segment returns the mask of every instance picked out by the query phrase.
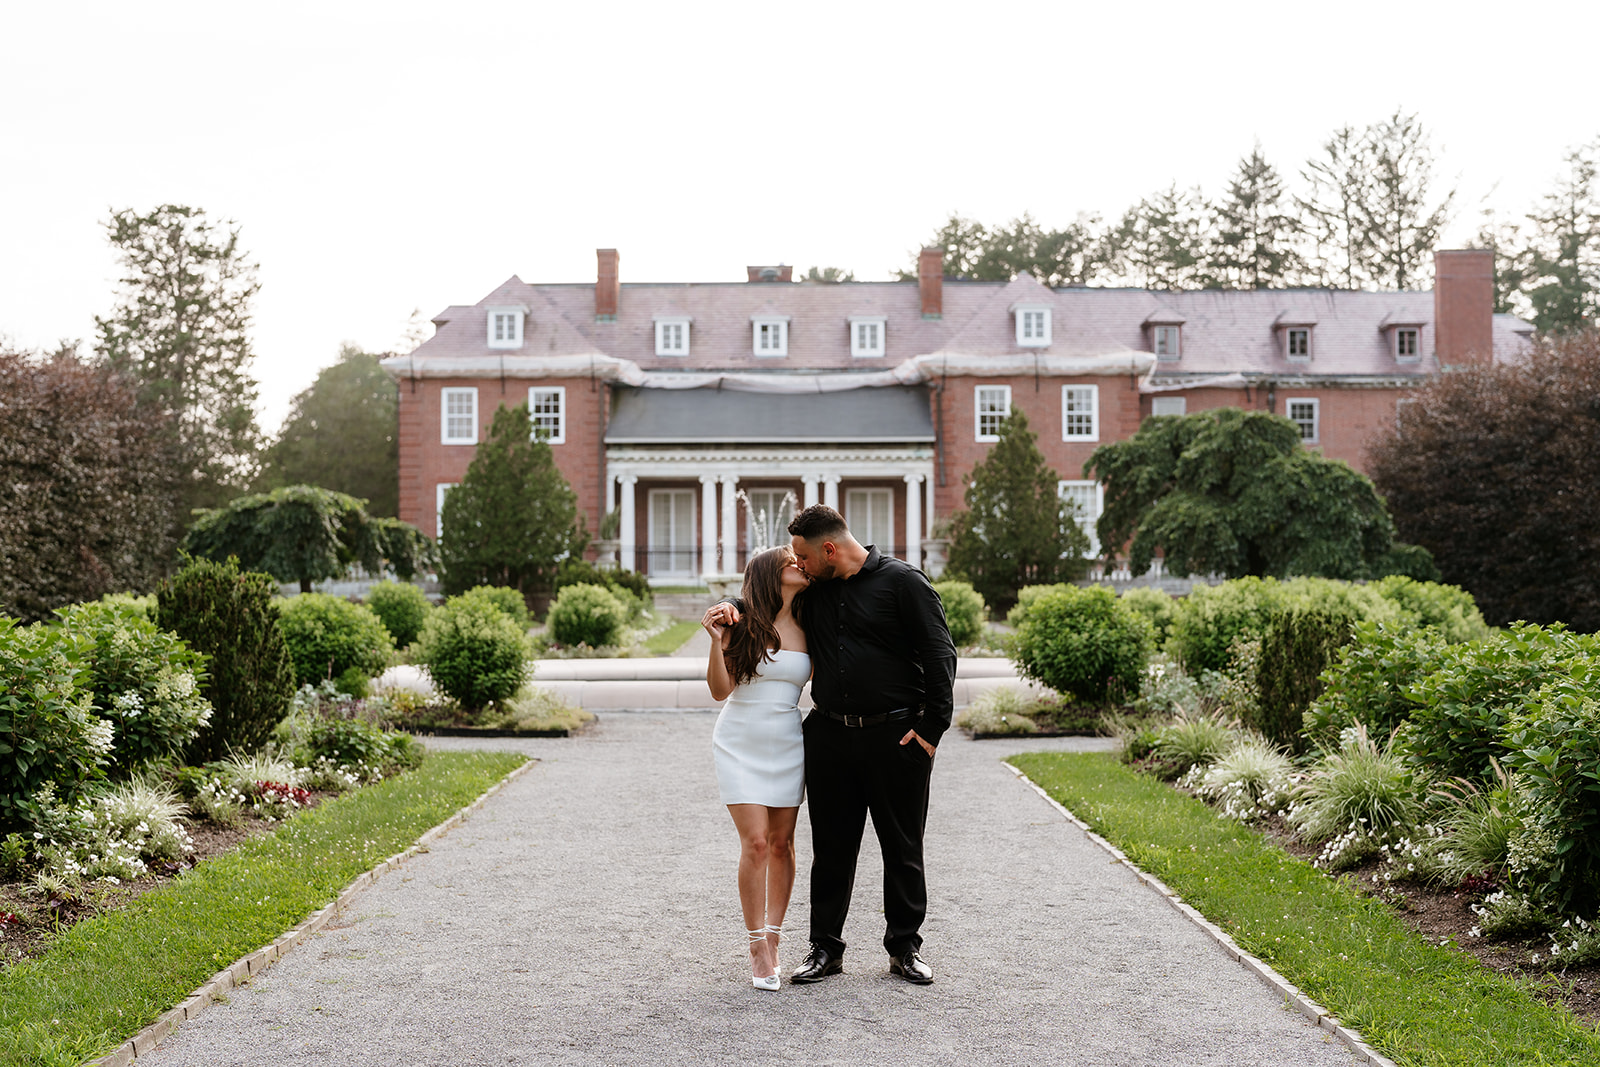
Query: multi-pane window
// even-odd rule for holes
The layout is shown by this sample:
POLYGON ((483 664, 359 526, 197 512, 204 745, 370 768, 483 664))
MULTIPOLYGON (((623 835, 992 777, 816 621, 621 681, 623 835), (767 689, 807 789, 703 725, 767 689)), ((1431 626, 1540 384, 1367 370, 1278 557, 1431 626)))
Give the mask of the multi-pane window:
POLYGON ((877 546, 881 556, 894 555, 893 491, 886 488, 848 489, 845 494, 845 517, 847 526, 858 542, 877 546))
POLYGON ((521 309, 509 308, 490 308, 488 315, 488 346, 494 348, 513 348, 522 346, 523 336, 523 314, 521 309))
POLYGON ((1087 556, 1098 556, 1100 548, 1096 527, 1103 505, 1103 491, 1101 486, 1093 481, 1081 481, 1065 480, 1058 483, 1058 493, 1061 498, 1072 503, 1076 522, 1088 537, 1090 548, 1087 556))
POLYGON ((1292 398, 1287 400, 1287 414, 1289 419, 1299 427, 1301 440, 1306 443, 1317 443, 1320 439, 1319 413, 1320 404, 1317 399, 1302 399, 1292 398))
POLYGON ((532 387, 529 391, 529 409, 534 435, 543 438, 552 445, 565 443, 565 428, 564 407, 565 387, 532 387))
POLYGON ((692 490, 650 490, 647 499, 649 539, 647 554, 648 574, 659 577, 685 578, 694 575, 697 552, 695 524, 697 494, 692 490))
POLYGON ((472 387, 462 388, 446 388, 442 390, 442 442, 446 444, 477 444, 477 389, 472 387))
POLYGON ((1285 330, 1286 340, 1286 354, 1288 359, 1304 361, 1310 358, 1309 344, 1310 332, 1309 327, 1293 327, 1285 330))
POLYGON ((656 321, 656 354, 666 356, 685 356, 689 354, 690 323, 689 319, 663 319, 656 321))
POLYGON ((1186 397, 1156 397, 1152 399, 1152 416, 1165 416, 1169 415, 1182 416, 1186 414, 1186 397))
POLYGON ((977 386, 975 397, 976 441, 995 441, 999 439, 1000 425, 1009 414, 1011 395, 1010 386, 977 386))
POLYGON ((851 318, 851 352, 854 357, 879 357, 885 355, 886 323, 882 318, 851 318))
POLYGON ((1018 308, 1016 314, 1017 344, 1023 347, 1039 347, 1048 346, 1051 342, 1051 323, 1049 310, 1037 308, 1018 308))
POLYGON ((1395 359, 1401 361, 1416 360, 1418 356, 1418 350, 1419 330, 1415 328, 1400 328, 1395 330, 1395 359))
POLYGON ((1180 327, 1175 325, 1154 327, 1154 354, 1161 359, 1177 359, 1180 355, 1180 327))
POLYGON ((753 319, 753 353, 758 356, 785 356, 787 352, 787 319, 753 319))
POLYGON ((1098 385, 1068 385, 1062 387, 1062 440, 1067 441, 1092 441, 1098 439, 1098 385))

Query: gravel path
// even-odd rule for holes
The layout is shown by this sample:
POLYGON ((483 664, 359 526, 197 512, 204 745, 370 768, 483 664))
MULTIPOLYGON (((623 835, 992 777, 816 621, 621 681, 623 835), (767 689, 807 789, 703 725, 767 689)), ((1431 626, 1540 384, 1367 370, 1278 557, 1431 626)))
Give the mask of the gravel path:
MULTIPOLYGON (((847 933, 846 974, 769 994, 750 989, 734 880, 738 841, 717 796, 710 756, 711 713, 611 714, 579 740, 503 742, 542 760, 460 827, 361 895, 351 913, 138 1061, 156 1067, 439 1064, 950 1064, 1349 1065, 1354 1057, 1277 998, 998 763, 1015 750, 1100 747, 1096 741, 971 742, 952 730, 936 764, 928 842, 930 909, 924 953, 938 975, 932 987, 913 987, 887 974, 881 938, 881 866, 869 831, 847 933)), ((783 953, 785 974, 803 956, 809 836, 802 813, 800 882, 783 953)), ((438 747, 483 747, 485 742, 440 742, 438 747)))

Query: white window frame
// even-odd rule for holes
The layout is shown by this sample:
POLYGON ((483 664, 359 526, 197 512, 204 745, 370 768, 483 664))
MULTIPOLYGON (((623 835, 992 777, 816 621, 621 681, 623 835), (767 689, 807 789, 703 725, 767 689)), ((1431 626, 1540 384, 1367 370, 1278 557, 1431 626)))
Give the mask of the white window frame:
POLYGON ((1158 359, 1175 360, 1181 358, 1181 325, 1153 325, 1152 348, 1158 359))
POLYGON ((1157 396, 1152 398, 1152 416, 1168 416, 1172 415, 1183 416, 1187 414, 1186 407, 1186 397, 1157 396), (1160 410, 1164 407, 1168 410, 1160 410))
POLYGON ((486 330, 486 340, 489 347, 495 349, 507 349, 520 348, 523 344, 525 310, 519 307, 489 307, 488 312, 486 330), (509 336, 499 329, 502 318, 508 318, 511 329, 509 336))
POLYGON ((690 354, 691 334, 691 319, 687 317, 664 317, 655 319, 655 354, 659 356, 686 357, 690 354), (675 347, 670 346, 669 342, 674 340, 682 342, 675 347))
POLYGON ((541 424, 541 419, 549 420, 552 416, 542 415, 536 410, 541 395, 554 397, 556 408, 553 416, 554 428, 546 440, 549 445, 560 445, 566 442, 565 432, 567 424, 566 386, 532 386, 529 388, 528 407, 535 437, 541 424))
MULTIPOLYGON (((474 445, 478 443, 478 389, 474 387, 448 387, 441 390, 441 443, 448 445, 474 445), (453 397, 459 398, 464 396, 470 398, 471 412, 466 416, 470 423, 470 433, 452 436, 450 423, 452 416, 450 409, 450 402, 453 397)), ((454 417, 462 417, 459 411, 454 417)))
POLYGON ((886 316, 854 316, 849 318, 851 353, 852 357, 879 358, 884 356, 886 351, 886 316), (875 343, 862 344, 864 340, 875 343))
POLYGON ((1061 424, 1063 441, 1099 441, 1098 394, 1098 384, 1068 384, 1061 387, 1061 424), (1069 411, 1069 404, 1073 404, 1087 399, 1088 430, 1069 431, 1069 416, 1081 416, 1086 412, 1076 407, 1069 411))
MULTIPOLYGON (((862 543, 876 544, 882 556, 892 556, 896 547, 895 536, 896 521, 895 510, 895 491, 889 487, 867 486, 845 489, 843 502, 847 525, 851 524, 850 516, 856 512, 852 500, 866 500, 881 499, 880 494, 887 496, 888 504, 886 509, 887 539, 878 536, 879 531, 866 531, 864 522, 851 525, 852 532, 859 530, 866 539, 862 543)), ((871 504, 867 505, 870 514, 871 504)))
POLYGON ((1420 361, 1420 327, 1414 326, 1397 327, 1392 331, 1393 335, 1391 344, 1392 354, 1397 363, 1411 363, 1420 361), (1402 335, 1410 335, 1412 352, 1402 353, 1402 335))
POLYGON ((1312 357, 1312 328, 1309 324, 1285 327, 1283 351, 1286 359, 1292 362, 1309 362, 1312 357), (1301 354, 1293 354, 1293 338, 1298 333, 1304 334, 1305 340, 1305 352, 1301 354))
POLYGON ((647 574, 654 579, 680 580, 694 576, 702 547, 698 544, 699 529, 695 520, 698 516, 697 491, 687 488, 652 489, 647 492, 647 574), (671 539, 665 546, 656 541, 656 530, 664 500, 671 511, 668 529, 671 539), (686 503, 687 522, 680 522, 679 503, 686 503), (675 539, 680 532, 687 534, 687 541, 681 544, 675 539))
POLYGON ((436 539, 443 539, 443 522, 442 513, 446 497, 449 491, 460 483, 436 483, 436 539))
POLYGON ((789 316, 752 316, 752 353, 757 357, 783 357, 788 355, 789 316), (767 331, 768 347, 763 348, 764 327, 767 331), (769 343, 775 339, 776 347, 769 343))
POLYGON ((986 434, 983 427, 984 417, 995 413, 993 408, 985 408, 984 401, 985 392, 997 394, 1002 398, 999 416, 1001 422, 1008 417, 1011 409, 1011 385, 977 385, 974 392, 974 418, 975 440, 979 442, 991 442, 1000 440, 998 432, 986 434))
POLYGON ((1285 399, 1285 414, 1301 428, 1301 443, 1307 445, 1320 443, 1320 402, 1318 398, 1292 397, 1285 399), (1293 415, 1296 404, 1307 404, 1311 405, 1310 420, 1310 436, 1306 435, 1306 427, 1303 421, 1293 415))
POLYGON ((1104 488, 1100 483, 1088 480, 1060 480, 1058 484, 1058 497, 1065 499, 1076 499, 1079 494, 1069 494, 1069 490, 1093 489, 1093 515, 1080 515, 1077 520, 1080 527, 1088 536, 1090 548, 1085 558, 1092 558, 1099 555, 1100 549, 1096 527, 1098 519, 1103 512, 1104 496, 1104 488))
POLYGON ((1052 313, 1049 307, 1038 305, 1019 305, 1015 310, 1016 343, 1020 347, 1048 347, 1052 342, 1052 313), (1038 315, 1037 319, 1030 318, 1038 315))

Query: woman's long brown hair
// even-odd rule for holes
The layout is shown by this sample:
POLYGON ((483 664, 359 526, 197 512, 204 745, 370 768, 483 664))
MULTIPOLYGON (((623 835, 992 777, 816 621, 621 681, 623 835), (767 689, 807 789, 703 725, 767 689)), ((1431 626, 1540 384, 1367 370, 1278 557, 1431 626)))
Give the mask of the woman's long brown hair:
POLYGON ((792 559, 793 551, 784 545, 761 552, 747 561, 741 592, 743 607, 740 620, 731 630, 728 648, 725 652, 730 672, 737 686, 755 676, 760 664, 773 658, 771 651, 782 646, 774 621, 783 608, 782 572, 792 559))

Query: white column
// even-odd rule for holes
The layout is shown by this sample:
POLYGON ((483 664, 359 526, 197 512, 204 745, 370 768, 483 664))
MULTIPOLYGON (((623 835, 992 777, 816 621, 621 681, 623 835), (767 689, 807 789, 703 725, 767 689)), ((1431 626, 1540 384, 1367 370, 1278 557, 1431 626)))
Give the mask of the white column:
POLYGON ((719 573, 734 573, 738 572, 737 547, 738 537, 736 492, 739 478, 733 475, 725 475, 720 478, 722 486, 721 529, 720 547, 721 553, 718 569, 719 573))
POLYGON ((638 480, 638 475, 621 475, 618 479, 620 486, 620 567, 625 570, 634 570, 636 562, 635 519, 635 485, 638 480))
POLYGON ((803 502, 802 507, 811 507, 819 502, 818 482, 820 481, 820 476, 812 475, 803 475, 803 502))
POLYGON ((925 475, 926 495, 926 521, 924 528, 927 535, 932 537, 936 524, 936 494, 937 488, 934 476, 931 472, 925 475))
POLYGON ((906 561, 914 567, 921 568, 921 536, 920 525, 923 508, 921 497, 923 476, 919 474, 909 474, 902 476, 906 486, 905 531, 906 561))
POLYGON ((839 511, 839 484, 841 480, 841 475, 824 475, 824 504, 839 511))
POLYGON ((701 525, 702 575, 709 575, 717 572, 717 477, 713 475, 701 475, 699 479, 702 486, 701 525))

